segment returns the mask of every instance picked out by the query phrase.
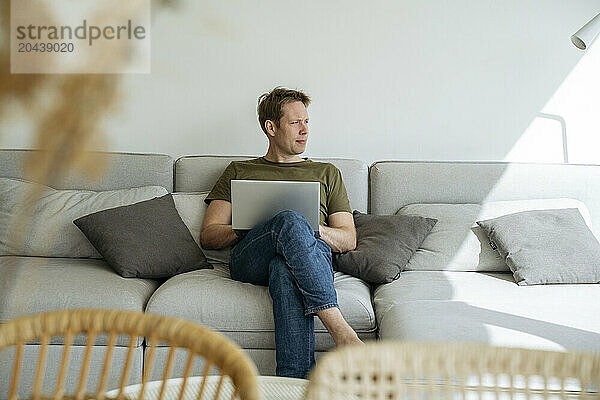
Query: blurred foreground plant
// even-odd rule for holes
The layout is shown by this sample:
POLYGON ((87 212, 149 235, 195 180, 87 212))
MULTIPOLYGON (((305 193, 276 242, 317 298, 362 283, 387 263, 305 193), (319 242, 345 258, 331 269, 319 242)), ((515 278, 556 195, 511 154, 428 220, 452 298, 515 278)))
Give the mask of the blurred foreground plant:
MULTIPOLYGON (((119 105, 119 86, 122 76, 118 74, 11 74, 10 65, 10 0, 0 0, 0 120, 6 119, 9 108, 16 106, 23 110, 28 119, 33 123, 35 140, 30 146, 41 151, 32 152, 26 162, 25 176, 27 180, 42 183, 50 186, 70 171, 76 170, 82 172, 91 179, 98 178, 104 171, 103 153, 87 151, 93 139, 95 147, 103 147, 102 121, 119 105)), ((21 215, 17 217, 8 231, 23 240, 32 215, 21 215)), ((40 193, 28 193, 22 201, 32 206, 23 208, 31 210, 40 193)), ((153 5, 164 6, 173 6, 178 0, 153 0, 153 5)), ((101 61, 111 63, 110 54, 101 61)), ((110 10, 110 3, 105 9, 110 10)))

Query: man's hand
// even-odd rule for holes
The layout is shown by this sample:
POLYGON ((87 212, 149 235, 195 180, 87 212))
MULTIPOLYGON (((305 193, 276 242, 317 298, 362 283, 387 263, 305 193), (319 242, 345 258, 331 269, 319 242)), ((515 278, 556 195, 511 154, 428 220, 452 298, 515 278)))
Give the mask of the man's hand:
POLYGON ((328 244, 334 252, 344 252, 356 249, 356 231, 352 214, 347 212, 338 212, 330 215, 329 214, 328 221, 329 226, 319 225, 319 230, 320 238, 328 244))

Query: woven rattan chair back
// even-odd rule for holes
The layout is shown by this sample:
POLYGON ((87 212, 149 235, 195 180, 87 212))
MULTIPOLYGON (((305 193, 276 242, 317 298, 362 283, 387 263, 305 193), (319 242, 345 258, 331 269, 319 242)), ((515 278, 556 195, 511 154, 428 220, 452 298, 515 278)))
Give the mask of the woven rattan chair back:
MULTIPOLYGON (((8 400, 16 400, 18 395, 18 383, 25 344, 39 343, 39 355, 32 392, 26 399, 100 399, 121 398, 130 374, 134 350, 140 338, 148 338, 148 345, 140 389, 134 397, 143 399, 151 370, 158 365, 151 365, 158 342, 170 347, 162 375, 162 379, 165 383, 170 376, 174 362, 176 349, 186 349, 188 354, 178 398, 183 399, 193 363, 200 357, 204 362, 203 380, 196 398, 205 398, 204 387, 211 368, 216 368, 220 376, 214 397, 218 399, 224 378, 231 382, 234 390, 231 398, 248 399, 259 399, 256 377, 256 368, 239 347, 221 335, 194 323, 175 318, 136 312, 110 310, 81 309, 45 313, 19 318, 0 325, 0 350, 16 347, 11 381, 8 396, 8 400), (73 338, 81 334, 87 334, 86 348, 79 375, 78 386, 75 393, 65 393, 64 385, 73 338), (119 388, 115 396, 106 396, 107 378, 117 337, 129 336, 129 346, 118 384, 119 388), (98 385, 94 393, 85 393, 90 365, 91 354, 96 339, 101 334, 108 334, 108 343, 106 347, 98 385), (47 365, 46 356, 51 339, 58 336, 63 337, 64 347, 60 365, 47 365), (56 368, 58 375, 57 381, 52 393, 42 393, 42 382, 45 368, 56 368)), ((163 399, 166 385, 161 386, 158 399, 163 399)))
POLYGON ((380 342, 357 346, 349 346, 324 355, 312 371, 306 395, 307 400, 363 399, 410 400, 449 399, 560 399, 570 398, 585 399, 600 399, 600 354, 579 354, 496 347, 477 344, 423 344, 392 342, 380 342))

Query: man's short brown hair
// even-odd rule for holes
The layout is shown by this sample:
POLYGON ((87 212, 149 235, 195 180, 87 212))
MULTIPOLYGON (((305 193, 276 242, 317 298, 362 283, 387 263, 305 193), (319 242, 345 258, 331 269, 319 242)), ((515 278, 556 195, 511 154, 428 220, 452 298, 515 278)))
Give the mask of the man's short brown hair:
POLYGON ((258 99, 258 105, 257 109, 259 122, 264 133, 267 134, 265 123, 268 120, 272 120, 279 129, 279 122, 283 115, 283 106, 288 103, 298 101, 302 102, 306 108, 310 103, 310 97, 301 91, 289 89, 278 86, 269 92, 261 95, 258 99))

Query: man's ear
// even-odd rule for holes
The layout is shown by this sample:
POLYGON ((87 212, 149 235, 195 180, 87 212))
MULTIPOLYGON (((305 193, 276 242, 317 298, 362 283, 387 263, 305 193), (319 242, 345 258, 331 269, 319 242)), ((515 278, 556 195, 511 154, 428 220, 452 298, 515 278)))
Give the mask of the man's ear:
POLYGON ((268 135, 271 136, 275 136, 275 133, 276 127, 273 121, 269 120, 266 120, 265 123, 265 127, 268 135))

